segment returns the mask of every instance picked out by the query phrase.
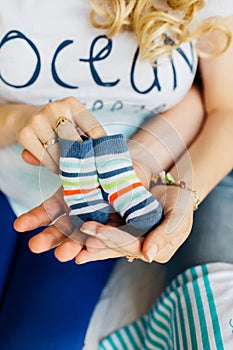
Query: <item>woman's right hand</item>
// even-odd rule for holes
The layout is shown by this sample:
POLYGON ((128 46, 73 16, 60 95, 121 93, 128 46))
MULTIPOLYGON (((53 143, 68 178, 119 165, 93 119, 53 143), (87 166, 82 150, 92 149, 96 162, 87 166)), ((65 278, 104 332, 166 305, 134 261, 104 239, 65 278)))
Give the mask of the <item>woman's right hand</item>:
MULTIPOLYGON (((58 173, 58 164, 60 152, 58 144, 55 143, 46 148, 44 146, 48 141, 57 139, 57 123, 58 119, 64 116, 71 121, 75 128, 79 128, 88 136, 92 138, 97 138, 105 135, 105 131, 101 125, 96 119, 85 107, 80 101, 73 97, 69 97, 64 99, 55 101, 48 104, 36 111, 18 131, 17 139, 20 144, 44 166, 48 168, 53 172, 58 173)), ((69 134, 74 132, 74 127, 70 129, 66 127, 66 132, 69 131, 65 138, 71 138, 74 136, 69 134)), ((74 139, 81 140, 77 132, 74 139)))
MULTIPOLYGON (((97 138, 106 135, 105 131, 101 125, 91 113, 86 108, 80 101, 73 97, 69 97, 64 99, 55 101, 41 107, 35 107, 31 115, 30 116, 26 115, 18 124, 18 129, 15 130, 17 142, 21 145, 44 166, 48 168, 53 172, 58 173, 58 163, 60 154, 58 145, 56 142, 48 147, 46 149, 45 145, 50 141, 57 140, 57 127, 56 125, 59 118, 63 116, 70 120, 75 128, 79 128, 88 136, 92 138, 97 138)), ((79 139, 79 133, 76 134, 76 139, 79 139)), ((68 131, 68 134, 65 138, 69 138, 70 136, 68 131)), ((26 158, 30 156, 26 153, 26 158)), ((71 132, 74 132, 73 126, 71 132)))

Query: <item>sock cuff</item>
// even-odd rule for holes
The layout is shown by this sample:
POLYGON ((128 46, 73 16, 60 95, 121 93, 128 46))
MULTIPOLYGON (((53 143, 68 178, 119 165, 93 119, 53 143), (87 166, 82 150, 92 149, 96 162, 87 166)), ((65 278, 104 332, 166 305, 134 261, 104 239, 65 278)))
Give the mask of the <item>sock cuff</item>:
POLYGON ((94 150, 96 156, 101 155, 118 154, 123 153, 128 151, 128 147, 127 146, 125 137, 121 134, 117 134, 115 135, 109 135, 96 139, 93 140, 93 144, 94 150))
POLYGON ((81 141, 77 141, 60 139, 59 138, 59 142, 61 151, 61 157, 68 157, 82 159, 88 158, 94 156, 93 146, 93 142, 91 138, 88 138, 88 139, 82 142, 81 141))

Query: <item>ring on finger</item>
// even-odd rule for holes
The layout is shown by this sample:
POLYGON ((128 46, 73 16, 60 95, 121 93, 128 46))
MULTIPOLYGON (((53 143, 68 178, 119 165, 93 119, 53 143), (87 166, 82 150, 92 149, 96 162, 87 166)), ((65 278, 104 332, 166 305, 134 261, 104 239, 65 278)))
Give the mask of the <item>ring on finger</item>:
POLYGON ((130 263, 137 259, 139 259, 139 257, 135 256, 126 256, 128 262, 130 262, 130 263))
POLYGON ((62 116, 58 118, 56 122, 56 130, 59 126, 63 126, 68 122, 72 123, 72 121, 68 118, 64 116, 62 116))
POLYGON ((43 142, 43 146, 46 150, 47 149, 51 146, 55 144, 57 141, 57 139, 56 138, 52 138, 48 140, 44 143, 43 142))

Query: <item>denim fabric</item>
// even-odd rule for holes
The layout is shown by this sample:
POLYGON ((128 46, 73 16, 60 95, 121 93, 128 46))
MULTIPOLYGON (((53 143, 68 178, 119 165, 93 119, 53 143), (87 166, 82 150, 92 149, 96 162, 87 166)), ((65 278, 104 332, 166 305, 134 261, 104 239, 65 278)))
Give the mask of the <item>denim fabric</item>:
POLYGON ((233 263, 233 171, 231 171, 211 192, 202 203, 197 211, 195 212, 193 229, 188 239, 170 261, 167 266, 169 281, 179 273, 192 266, 214 262, 218 262, 233 263))
POLYGON ((6 198, 2 192, 0 192, 0 246, 1 250, 0 257, 0 306, 9 275, 11 271, 12 262, 14 258, 15 250, 17 244, 18 234, 14 229, 12 224, 15 216, 6 198))
POLYGON ((13 222, 15 218, 4 196, 1 196, 0 206, 1 210, 1 222, 4 222, 4 227, 5 241, 1 248, 1 260, 3 264, 1 270, 2 284, 5 288, 0 313, 0 350, 7 350, 77 350, 82 349, 87 327, 94 308, 99 299, 100 294, 108 279, 114 264, 114 260, 109 260, 77 266, 73 261, 65 264, 59 263, 54 257, 52 252, 35 255, 30 252, 27 244, 28 240, 35 232, 24 234, 18 234, 18 239, 12 229, 13 222), (6 241, 9 235, 10 242, 6 241))

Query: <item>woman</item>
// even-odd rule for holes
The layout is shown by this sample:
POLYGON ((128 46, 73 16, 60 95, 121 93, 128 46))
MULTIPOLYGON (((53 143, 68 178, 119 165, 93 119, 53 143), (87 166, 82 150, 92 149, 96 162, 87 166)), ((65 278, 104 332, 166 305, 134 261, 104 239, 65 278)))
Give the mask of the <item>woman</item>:
MULTIPOLYGON (((4 134, 1 138, 4 147, 17 141, 50 169, 56 171, 57 147, 51 147, 44 149, 43 145, 47 146, 47 141, 53 139, 57 119, 62 115, 73 118, 77 124, 92 138, 101 137, 103 130, 91 115, 82 119, 80 111, 83 107, 73 98, 48 104, 45 108, 34 106, 70 95, 70 90, 77 93, 78 99, 90 106, 104 126, 109 123, 108 115, 111 111, 114 122, 120 116, 117 128, 126 126, 124 114, 130 113, 130 122, 134 126, 122 131, 127 136, 133 133, 136 125, 151 114, 144 113, 145 107, 162 111, 173 106, 185 95, 192 83, 197 62, 191 45, 185 43, 177 50, 173 59, 168 61, 170 75, 167 79, 165 64, 151 68, 148 64, 138 62, 137 42, 133 34, 126 32, 116 37, 114 41, 103 36, 103 30, 90 28, 87 18, 90 9, 88 4, 77 5, 73 1, 69 8, 60 6, 55 9, 48 2, 46 11, 38 3, 35 11, 37 15, 26 19, 32 29, 24 28, 15 30, 18 22, 28 10, 24 5, 18 9, 17 18, 7 16, 10 10, 7 3, 3 6, 6 10, 3 22, 3 31, 2 50, 3 54, 2 87, 2 98, 4 103, 2 108, 4 127, 4 134), (16 47, 22 43, 21 52, 27 53, 27 63, 22 71, 13 72, 10 66, 9 53, 13 58, 16 47), (127 38, 128 49, 124 53, 124 60, 119 64, 119 49, 127 38), (139 79, 143 72, 148 72, 147 86, 139 79), (35 28, 41 22, 42 17, 45 24, 39 35, 35 28), (119 75, 112 75, 113 65, 119 69, 119 75), (46 22, 50 24, 51 36, 47 35, 46 22), (129 97, 125 99, 125 89, 130 87, 129 97), (160 98, 153 104, 155 91, 160 98), (76 10, 80 17, 78 24, 74 14, 76 10), (67 37, 65 37, 61 22, 67 30, 67 37), (74 62, 72 70, 65 62, 74 62), (5 103, 12 101, 19 104, 13 106, 5 103), (82 36, 80 47, 77 32, 82 36), (171 93, 169 98, 166 90, 167 86, 171 93), (43 66, 43 62, 50 62, 49 66, 43 66), (6 22, 8 18, 12 18, 13 28, 10 21, 6 22), (23 105, 29 101, 34 105, 23 105), (24 69, 33 66, 28 72, 24 69), (116 92, 120 99, 115 99, 116 92), (78 62, 73 60, 78 56, 78 62), (109 101, 113 101, 109 106, 109 101)), ((17 300, 14 292, 22 280, 22 274, 28 266, 28 259, 38 264, 33 269, 44 279, 51 276, 61 279, 61 274, 56 265, 53 271, 50 258, 38 263, 38 258, 26 257, 20 250, 16 257, 16 263, 12 268, 12 275, 5 290, 1 326, 3 331, 2 343, 7 349, 23 346, 24 349, 31 346, 39 332, 35 332, 35 327, 28 328, 33 314, 39 314, 38 319, 44 336, 37 339, 38 348, 53 346, 57 340, 56 348, 70 348, 72 344, 67 344, 67 331, 75 346, 82 346, 85 332, 93 307, 112 267, 112 262, 105 262, 98 276, 99 286, 92 288, 88 310, 83 310, 82 315, 86 315, 82 331, 79 323, 80 338, 71 336, 77 332, 73 327, 77 314, 77 309, 83 307, 83 303, 75 304, 73 316, 69 316, 69 324, 64 332, 63 319, 45 334, 45 329, 49 329, 54 320, 51 316, 55 309, 54 303, 64 306, 65 310, 76 302, 76 286, 68 282, 74 279, 72 267, 70 271, 72 278, 68 277, 67 270, 63 272, 67 279, 63 284, 70 286, 70 290, 61 293, 61 298, 54 298, 54 290, 48 294, 47 281, 40 282, 33 273, 30 282, 27 276, 28 287, 26 296, 19 293, 17 300), (31 303, 26 313, 24 306, 31 294, 29 289, 38 282, 37 295, 33 294, 37 302, 34 310, 31 303), (22 305, 26 322, 15 323, 17 313, 21 315, 23 310, 16 308, 22 305), (50 308, 45 316, 41 306, 46 294, 50 308), (9 323, 14 329, 15 337, 10 339, 8 331, 12 333, 9 323), (14 299, 13 313, 9 315, 9 307, 14 299), (49 266, 52 269, 45 274, 40 271, 49 266), (72 301, 66 299, 68 294, 72 301), (96 290, 95 296, 92 290, 96 290)), ((146 261, 167 261, 187 236, 191 228, 192 212, 193 207, 190 200, 189 210, 184 221, 185 232, 184 236, 180 226, 171 236, 164 235, 164 226, 166 221, 148 236, 144 242, 142 253, 139 249, 142 241, 135 241, 126 251, 124 247, 124 255, 145 257, 146 261), (176 242, 166 248, 165 244, 176 237, 180 231, 176 242), (159 248, 156 254, 155 242, 159 248)), ((92 251, 84 250, 79 254, 81 244, 64 239, 56 226, 52 226, 46 232, 34 237, 30 244, 32 250, 37 252, 47 250, 59 244, 55 254, 62 262, 72 259, 77 255, 78 262, 122 255, 106 249, 92 251)), ((140 175, 145 185, 158 168, 166 168, 172 163, 169 157, 155 168, 148 166, 141 158, 145 159, 145 146, 139 153, 137 148, 132 146, 130 148, 139 175, 141 163, 148 171, 140 175), (140 155, 139 159, 134 157, 134 151, 140 155)), ((32 207, 39 199, 35 199, 29 204, 19 191, 22 186, 21 181, 17 184, 15 176, 12 183, 17 185, 17 193, 12 186, 5 187, 7 183, 2 175, 1 187, 10 198, 12 205, 17 213, 22 212, 22 203, 32 207)), ((232 167, 230 156, 225 159, 220 158, 223 165, 203 190, 199 183, 200 176, 194 177, 194 185, 199 191, 202 200, 210 190, 232 167)), ((27 216, 17 222, 16 228, 21 231, 49 224, 50 219, 40 208, 36 210, 38 217, 30 216, 30 224, 27 216)), ((16 163, 13 159, 18 159, 18 149, 11 147, 2 152, 2 162, 7 159, 2 167, 8 178, 14 171, 16 163), (13 168, 9 169, 9 153, 11 156, 13 168)), ((169 117, 188 144, 198 129, 200 123, 195 123, 195 132, 187 134, 187 128, 176 113, 168 114, 168 121, 169 117)), ((213 90, 212 83, 207 86, 207 112, 211 111, 212 105, 209 101, 222 101, 214 96, 220 91, 213 90)), ((47 172, 40 174, 42 198, 46 197, 54 190, 47 187, 47 172)), ((229 67, 230 49, 216 60, 220 71, 225 71, 226 62, 229 67)), ((205 134, 212 136, 212 128, 216 133, 219 115, 216 111, 216 126, 206 121, 205 134)), ((221 104, 221 117, 228 122, 228 95, 224 94, 224 111, 221 104)), ((143 130, 132 138, 138 145, 148 144, 143 130)), ((54 218, 61 214, 60 197, 58 197, 57 204, 52 213, 47 206, 47 212, 54 218)), ((97 273, 92 263, 90 268, 83 272, 85 277, 88 273, 91 281, 97 273)), ((167 210, 169 205, 173 206, 174 188, 170 187, 168 193, 167 210)), ((174 40, 167 37, 163 39, 167 48, 174 49, 174 40)), ((214 141, 219 145, 218 138, 215 133, 215 138, 207 137, 211 142, 210 151, 216 148, 214 141)), ((79 292, 87 297, 83 275, 76 275, 76 281, 81 279, 84 290, 79 292)), ((194 154, 204 138, 200 136, 192 146, 194 154)), ((198 10, 198 4, 190 4, 188 12, 192 18, 192 10, 198 10)), ((157 131, 159 122, 152 119, 145 125, 153 125, 157 131)), ((94 223, 82 227, 89 235, 94 223)), ((223 80, 225 84, 229 79, 229 95, 231 85, 230 72, 223 80)), ((158 149, 159 142, 153 142, 150 153, 158 149)), ((202 163, 196 165, 191 155, 192 166, 202 170, 202 163)), ((230 144, 229 137, 224 137, 224 147, 230 144)), ((24 153, 24 158, 32 162, 31 154, 24 153)), ((190 183, 182 171, 179 177, 190 183)), ((211 67, 214 63, 205 63, 208 71, 211 67)), ((87 246, 93 246, 93 239, 89 239, 87 246)), ((218 76, 212 80, 221 82, 222 77, 218 76)), ((203 163, 205 165, 207 157, 204 152, 203 163)), ((133 10, 129 4, 125 12, 133 10)), ((180 148, 172 158, 179 156, 180 148)), ((123 25, 128 25, 127 15, 123 25)), ((197 114, 201 118, 201 106, 197 114)), ((155 154, 156 160, 160 163, 160 158, 155 154)), ((210 157, 209 169, 213 165, 210 157)), ((17 55, 18 65, 21 55, 17 55)), ((155 194, 159 196, 158 187, 155 194)), ((175 5, 169 2, 170 8, 175 5)), ((62 309, 59 313, 64 317, 62 309)), ((56 287, 56 294, 60 287, 56 287)), ((219 155, 223 154, 220 148, 219 155)), ((58 286, 57 281, 52 282, 58 286)), ((193 191, 187 191, 188 195, 193 191)), ((140 8, 135 6, 139 12, 140 8)))

